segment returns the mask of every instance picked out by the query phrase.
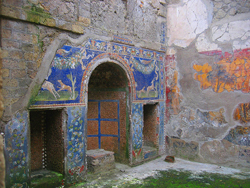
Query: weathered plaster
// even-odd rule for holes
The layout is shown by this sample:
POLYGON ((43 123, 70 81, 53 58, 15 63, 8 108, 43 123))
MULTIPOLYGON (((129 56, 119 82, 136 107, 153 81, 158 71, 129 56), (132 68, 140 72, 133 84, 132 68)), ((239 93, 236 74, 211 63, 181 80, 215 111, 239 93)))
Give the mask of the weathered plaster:
POLYGON ((167 17, 167 30, 168 44, 169 46, 174 45, 182 47, 186 47, 196 38, 197 34, 199 34, 208 28, 209 22, 210 21, 209 17, 210 7, 206 7, 206 5, 200 0, 192 0, 190 1, 184 1, 181 3, 177 5, 169 5, 167 11, 168 16, 167 17))

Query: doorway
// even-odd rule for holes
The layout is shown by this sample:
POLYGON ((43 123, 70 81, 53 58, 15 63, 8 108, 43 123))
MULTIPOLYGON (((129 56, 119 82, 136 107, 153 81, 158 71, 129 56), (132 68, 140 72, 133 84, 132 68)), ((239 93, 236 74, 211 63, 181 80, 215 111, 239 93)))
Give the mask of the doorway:
POLYGON ((128 85, 128 81, 126 75, 124 71, 118 64, 112 63, 106 62, 108 63, 103 63, 96 67, 92 73, 89 81, 88 90, 88 109, 87 116, 88 120, 87 123, 87 150, 103 149, 106 151, 110 151, 114 152, 115 161, 128 164, 129 162, 128 140, 129 134, 128 111, 128 94, 129 90, 128 85))
POLYGON ((157 144, 158 146, 157 127, 158 124, 157 119, 158 111, 157 109, 158 103, 154 104, 147 104, 143 106, 144 117, 143 136, 143 147, 144 159, 147 159, 155 156, 156 154, 157 156, 157 144))
MULTIPOLYGON (((64 173, 64 151, 63 118, 63 110, 30 110, 30 150, 31 164, 30 162, 31 170, 31 184, 37 181, 37 178, 45 178, 50 175, 50 179, 54 177, 58 180, 58 184, 63 177, 64 173)), ((33 185, 34 187, 37 185, 33 185)), ((54 181, 57 182, 57 180, 54 181)))

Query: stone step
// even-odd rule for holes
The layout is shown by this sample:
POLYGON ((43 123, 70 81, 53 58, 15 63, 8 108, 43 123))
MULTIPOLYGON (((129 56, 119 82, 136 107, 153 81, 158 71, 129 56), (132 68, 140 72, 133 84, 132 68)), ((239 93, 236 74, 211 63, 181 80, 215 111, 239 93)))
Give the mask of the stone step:
POLYGON ((88 171, 93 173, 97 173, 104 172, 108 170, 114 169, 115 167, 115 163, 114 152, 110 151, 107 151, 103 149, 96 149, 94 150, 87 150, 86 155, 87 153, 87 163, 88 171))

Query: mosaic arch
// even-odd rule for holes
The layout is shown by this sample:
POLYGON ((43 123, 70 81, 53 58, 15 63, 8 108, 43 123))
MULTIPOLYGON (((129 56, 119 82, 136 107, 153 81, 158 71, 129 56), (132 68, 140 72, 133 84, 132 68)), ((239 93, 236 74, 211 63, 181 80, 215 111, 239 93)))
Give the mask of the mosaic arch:
POLYGON ((128 79, 128 87, 130 87, 132 100, 135 100, 136 98, 136 94, 135 89, 136 91, 135 84, 135 79, 132 71, 128 63, 122 57, 117 54, 111 53, 103 53, 94 58, 88 65, 86 68, 82 78, 81 85, 80 99, 80 103, 86 104, 87 102, 87 98, 86 96, 87 92, 87 88, 91 74, 95 69, 100 64, 109 62, 114 63, 120 66, 125 72, 128 79))

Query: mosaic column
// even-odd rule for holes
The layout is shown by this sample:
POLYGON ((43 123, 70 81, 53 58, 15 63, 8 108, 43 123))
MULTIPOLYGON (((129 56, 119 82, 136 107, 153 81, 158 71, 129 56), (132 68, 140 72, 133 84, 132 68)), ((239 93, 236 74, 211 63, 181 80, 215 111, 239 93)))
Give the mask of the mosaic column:
POLYGON ((132 122, 131 126, 132 136, 132 164, 137 163, 143 160, 142 142, 143 136, 143 104, 141 103, 133 103, 132 106, 132 122))
POLYGON ((159 118, 159 155, 163 154, 165 153, 165 149, 164 134, 164 111, 165 107, 163 106, 165 106, 164 102, 160 102, 159 105, 159 113, 158 113, 160 117, 159 118))
POLYGON ((65 182, 67 185, 71 185, 84 181, 86 178, 85 173, 86 175, 86 168, 85 147, 85 133, 84 129, 85 115, 86 107, 79 107, 75 106, 77 107, 68 107, 67 110, 68 114, 67 131, 67 141, 66 139, 67 146, 66 151, 67 149, 66 158, 66 165, 65 182))
POLYGON ((6 187, 21 187, 23 188, 28 187, 29 173, 30 165, 29 167, 28 158, 28 122, 29 122, 28 118, 28 114, 27 110, 22 112, 18 112, 6 126, 5 131, 5 142, 6 164, 6 187))

